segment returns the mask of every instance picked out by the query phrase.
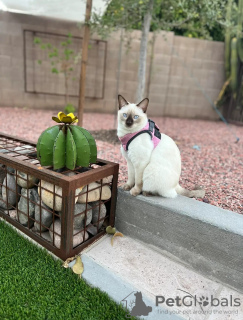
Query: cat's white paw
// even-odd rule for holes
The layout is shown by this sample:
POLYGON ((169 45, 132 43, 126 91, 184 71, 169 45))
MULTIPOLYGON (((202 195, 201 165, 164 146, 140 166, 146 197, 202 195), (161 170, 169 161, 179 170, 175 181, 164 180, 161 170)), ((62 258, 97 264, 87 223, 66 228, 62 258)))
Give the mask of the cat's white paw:
POLYGON ((141 189, 136 187, 135 185, 130 191, 130 193, 132 196, 136 196, 140 194, 141 193, 141 189))
POLYGON ((123 190, 128 191, 132 189, 132 186, 128 185, 130 184, 125 183, 122 187, 123 190))

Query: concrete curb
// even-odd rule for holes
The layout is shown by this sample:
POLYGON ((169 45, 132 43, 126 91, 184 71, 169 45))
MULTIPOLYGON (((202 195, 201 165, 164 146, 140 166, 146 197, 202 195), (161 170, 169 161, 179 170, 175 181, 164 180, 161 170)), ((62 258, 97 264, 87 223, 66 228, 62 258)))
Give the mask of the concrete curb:
POLYGON ((125 234, 161 249, 167 253, 171 254, 177 259, 201 273, 213 279, 216 279, 242 292, 243 284, 243 217, 239 214, 188 198, 179 196, 175 199, 167 199, 160 197, 145 197, 141 195, 137 197, 133 197, 128 193, 119 188, 116 216, 116 227, 125 234))
MULTIPOLYGON (((111 271, 103 266, 98 264, 96 261, 84 253, 82 256, 82 262, 84 263, 85 267, 82 277, 90 285, 98 288, 102 291, 107 293, 113 300, 119 304, 123 304, 122 301, 129 293, 132 293, 140 290, 124 280, 116 274, 111 271)), ((147 306, 153 306, 153 308, 149 315, 145 317, 141 317, 141 319, 154 320, 183 320, 183 318, 175 314, 166 314, 164 308, 159 307, 155 307, 155 302, 150 299, 143 291, 143 300, 147 306), (158 312, 160 309, 160 313, 158 312)), ((130 317, 128 311, 128 318, 130 317)))

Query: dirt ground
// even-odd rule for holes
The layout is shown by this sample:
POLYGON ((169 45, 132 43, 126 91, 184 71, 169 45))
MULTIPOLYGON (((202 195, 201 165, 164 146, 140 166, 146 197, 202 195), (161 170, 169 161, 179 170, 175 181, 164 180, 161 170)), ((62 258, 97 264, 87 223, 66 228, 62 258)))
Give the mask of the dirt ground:
MULTIPOLYGON (((175 140, 180 150, 182 159, 182 172, 180 182, 182 186, 191 189, 196 184, 203 185, 207 191, 204 200, 198 199, 207 203, 240 213, 243 213, 243 192, 242 188, 243 178, 243 127, 232 125, 229 126, 241 140, 236 144, 234 136, 228 130, 225 124, 219 121, 210 121, 155 117, 153 119, 160 128, 160 131, 168 135, 175 140)), ((56 125, 50 118, 58 112, 47 110, 26 110, 19 108, 1 108, 0 128, 0 132, 16 136, 20 138, 36 141, 43 130, 50 126, 56 125)), ((119 180, 119 185, 123 184, 126 180, 127 176, 127 170, 125 160, 121 157, 119 141, 116 136, 115 123, 114 115, 93 113, 85 113, 83 127, 92 132, 97 142, 98 152, 98 157, 108 160, 120 163, 119 180)))

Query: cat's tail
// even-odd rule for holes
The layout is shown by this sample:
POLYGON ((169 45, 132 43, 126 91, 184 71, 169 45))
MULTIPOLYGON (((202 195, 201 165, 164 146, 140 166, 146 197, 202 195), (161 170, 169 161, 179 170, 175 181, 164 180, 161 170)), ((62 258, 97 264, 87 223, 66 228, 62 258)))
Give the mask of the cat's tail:
POLYGON ((189 197, 191 197, 204 198, 205 194, 205 190, 200 186, 196 185, 194 188, 194 190, 188 190, 182 187, 178 184, 176 188, 175 188, 177 193, 184 196, 189 197))

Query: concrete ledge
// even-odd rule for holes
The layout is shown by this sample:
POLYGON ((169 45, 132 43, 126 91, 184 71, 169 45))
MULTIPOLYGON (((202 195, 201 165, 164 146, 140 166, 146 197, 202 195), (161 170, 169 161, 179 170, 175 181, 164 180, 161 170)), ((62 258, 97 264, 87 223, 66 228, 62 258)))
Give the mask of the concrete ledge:
POLYGON ((188 198, 179 196, 175 199, 167 199, 159 197, 142 197, 144 196, 133 197, 129 193, 119 189, 116 216, 116 227, 125 234, 154 246, 172 255, 187 265, 213 279, 216 279, 242 292, 243 284, 243 216, 239 214, 188 198))
MULTIPOLYGON (((128 294, 134 292, 139 291, 139 289, 126 281, 126 280, 120 277, 112 271, 100 264, 92 258, 86 254, 82 254, 82 260, 85 266, 83 277, 89 285, 96 287, 105 292, 116 302, 123 305, 125 307, 124 303, 121 302, 128 294)), ((153 306, 152 312, 146 317, 150 320, 183 320, 184 318, 175 314, 165 313, 166 309, 159 307, 154 308, 155 301, 148 297, 143 293, 143 301, 149 306, 153 306), (160 309, 160 313, 158 313, 158 309, 160 309)), ((132 310, 128 306, 128 314, 127 318, 130 318, 129 312, 132 310)), ((145 319, 142 316, 141 319, 145 319)))

